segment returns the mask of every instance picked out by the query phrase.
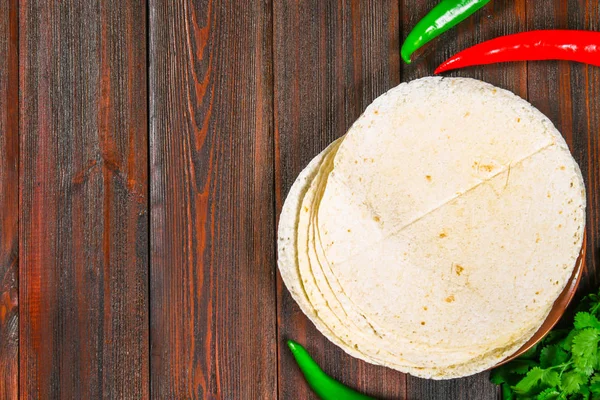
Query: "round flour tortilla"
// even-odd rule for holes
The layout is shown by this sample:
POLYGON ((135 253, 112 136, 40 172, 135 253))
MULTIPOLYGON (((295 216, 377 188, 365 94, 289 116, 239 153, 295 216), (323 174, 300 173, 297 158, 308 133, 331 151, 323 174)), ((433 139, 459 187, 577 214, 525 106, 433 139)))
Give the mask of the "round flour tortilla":
POLYGON ((302 310, 326 337, 354 357, 426 378, 445 379, 469 375, 488 369, 516 351, 537 331, 570 277, 581 248, 585 218, 585 192, 581 174, 562 137, 549 120, 527 102, 509 92, 469 78, 425 78, 396 87, 374 101, 345 135, 312 160, 291 188, 280 216, 278 243, 279 268, 284 282, 302 310))
POLYGON ((305 286, 300 277, 298 267, 298 255, 296 243, 297 237, 297 227, 295 222, 301 214, 301 204, 309 189, 312 182, 318 179, 318 174, 327 155, 337 150, 340 138, 320 154, 314 158, 300 174, 290 190, 280 216, 278 242, 278 262, 281 275, 286 286, 301 309, 315 325, 319 331, 331 341, 350 355, 376 365, 382 365, 425 378, 442 379, 464 376, 462 371, 465 367, 461 365, 455 365, 443 370, 435 368, 413 367, 389 361, 385 362, 374 359, 359 351, 350 338, 349 342, 342 339, 325 324, 306 296, 305 286))

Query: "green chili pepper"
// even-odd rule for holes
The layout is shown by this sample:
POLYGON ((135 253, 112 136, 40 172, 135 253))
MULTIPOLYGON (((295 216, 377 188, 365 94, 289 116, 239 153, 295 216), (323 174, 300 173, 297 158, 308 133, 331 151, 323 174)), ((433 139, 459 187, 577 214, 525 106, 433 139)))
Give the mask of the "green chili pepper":
POLYGON ((491 0, 442 0, 439 4, 432 9, 423 19, 421 19, 409 34, 404 43, 401 50, 401 55, 406 63, 410 63, 412 54, 417 50, 430 41, 458 24, 487 4, 491 0))
POLYGON ((309 385, 318 396, 323 400, 374 400, 374 399, 355 391, 335 380, 326 374, 311 357, 304 347, 292 340, 288 340, 287 344, 296 360, 309 385))

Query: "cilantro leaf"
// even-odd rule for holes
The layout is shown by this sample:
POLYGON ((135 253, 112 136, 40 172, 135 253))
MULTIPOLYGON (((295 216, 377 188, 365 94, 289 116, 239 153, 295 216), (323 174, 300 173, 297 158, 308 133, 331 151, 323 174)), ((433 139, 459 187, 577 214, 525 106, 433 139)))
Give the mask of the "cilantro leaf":
MULTIPOLYGON (((519 357, 519 359, 527 359, 532 360, 538 357, 538 349, 539 351, 542 342, 535 345, 528 350, 519 357)), ((550 332, 550 334, 543 340, 545 341, 552 332, 550 332)))
POLYGON ((600 329, 600 322, 597 317, 589 313, 585 312, 580 312, 576 314, 574 321, 574 325, 576 329, 580 329, 591 328, 600 329))
POLYGON ((513 360, 509 365, 511 370, 514 374, 523 375, 524 375, 533 367, 537 365, 537 363, 531 360, 524 360, 516 359, 518 360, 513 360))
POLYGON ((503 400, 600 400, 600 292, 585 297, 575 310, 575 315, 572 321, 563 321, 572 324, 570 329, 554 329, 535 346, 515 360, 491 371, 490 381, 501 386, 503 400))
POLYGON ((519 394, 524 394, 530 391, 538 384, 541 379, 542 375, 544 374, 544 370, 538 367, 535 367, 527 373, 527 375, 512 388, 519 394))
POLYGON ((507 383, 508 377, 511 373, 509 367, 508 369, 507 365, 503 365, 503 366, 497 368, 493 370, 490 374, 490 381, 495 384, 498 385, 505 383, 507 383))
POLYGON ((600 398, 600 374, 598 373, 597 373, 593 375, 591 379, 591 383, 589 387, 590 391, 595 395, 598 395, 600 398))
POLYGON ((544 384, 550 387, 559 386, 561 382, 561 380, 558 372, 548 369, 549 370, 544 370, 544 374, 542 375, 541 380, 542 384, 544 384))
POLYGON ((564 363, 568 360, 569 356, 567 352, 560 347, 560 346, 556 344, 554 345, 547 346, 540 352, 540 364, 542 368, 547 368, 551 366, 559 365, 564 363))
POLYGON ((594 293, 592 293, 584 297, 584 300, 589 300, 595 303, 599 303, 600 301, 600 296, 594 293))
POLYGON ((585 303, 589 303, 588 306, 592 314, 596 314, 598 310, 600 307, 600 296, 596 294, 590 294, 584 298, 582 302, 585 303))
POLYGON ((598 344, 600 340, 600 331, 592 328, 588 328, 581 331, 573 338, 572 349, 574 363, 577 369, 589 376, 593 373, 593 368, 597 365, 598 349, 598 344))
POLYGON ((566 329, 556 329, 549 332, 539 344, 538 347, 541 346, 549 345, 558 343, 561 339, 563 339, 569 334, 570 330, 566 329))
POLYGON ((574 370, 573 371, 567 372, 562 375, 560 386, 564 393, 571 394, 579 392, 581 385, 585 385, 587 383, 588 379, 586 375, 574 370))
POLYGON ((579 393, 587 400, 590 394, 590 389, 588 385, 582 384, 581 386, 580 384, 579 393))
POLYGON ((490 381, 496 385, 500 385, 505 383, 509 386, 516 384, 529 370, 531 368, 537 365, 536 361, 516 359, 495 369, 490 373, 490 381))
POLYGON ((571 350, 573 339, 579 332, 579 330, 577 330, 573 329, 566 337, 559 342, 562 348, 566 351, 571 351, 571 350))
POLYGON ((512 390, 508 384, 504 383, 503 385, 502 383, 502 399, 505 400, 515 400, 514 392, 512 390))
POLYGON ((559 398, 560 394, 555 388, 548 388, 537 395, 536 400, 554 400, 559 398))
POLYGON ((559 386, 561 382, 559 374, 555 371, 550 369, 543 369, 539 367, 535 367, 530 370, 524 378, 516 384, 513 388, 517 394, 525 394, 531 391, 540 383, 551 387, 555 386, 559 386))

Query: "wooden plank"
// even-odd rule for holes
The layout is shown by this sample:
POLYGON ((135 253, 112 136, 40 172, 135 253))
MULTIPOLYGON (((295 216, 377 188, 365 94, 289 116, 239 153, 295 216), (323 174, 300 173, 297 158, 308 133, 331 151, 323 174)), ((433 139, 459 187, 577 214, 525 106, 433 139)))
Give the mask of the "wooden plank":
POLYGON ((150 0, 151 194, 151 279, 152 397, 158 399, 275 399, 277 390, 275 290, 272 96, 272 5, 270 1, 256 0, 249 1, 219 0, 199 2, 187 0, 150 0))
POLYGON ((145 2, 140 0, 112 1, 75 1, 28 0, 20 2, 20 88, 21 92, 20 191, 20 394, 22 399, 55 398, 91 399, 147 398, 149 394, 148 284, 147 126, 145 2))
MULTIPOLYGON (((600 73, 597 68, 565 61, 529 62, 529 97, 531 102, 549 117, 566 139, 576 160, 580 165, 587 189, 587 249, 586 272, 579 287, 578 298, 598 287, 600 275, 600 228, 598 211, 600 203, 600 106, 597 101, 600 95, 600 73)), ((582 1, 568 0, 570 1, 557 1, 547 3, 527 2, 528 29, 577 29, 600 30, 600 11, 597 1, 590 0, 582 1)))
POLYGON ((0 398, 9 400, 18 398, 18 289, 17 281, 18 267, 18 164, 19 160, 18 99, 19 82, 18 71, 18 7, 17 0, 0 0, 0 398))
MULTIPOLYGON (((275 138, 276 144, 275 155, 277 212, 281 210, 282 203, 291 185, 304 166, 329 143, 343 134, 373 99, 399 83, 399 16, 397 3, 390 1, 274 1, 275 138)), ((328 373, 338 379, 378 398, 397 398, 405 395, 404 375, 391 370, 371 365, 352 358, 325 339, 299 310, 279 278, 278 295, 279 399, 315 398, 308 388, 285 345, 285 339, 292 338, 304 344, 328 373)))
MULTIPOLYGON (((526 0, 495 0, 471 17, 427 47, 411 65, 402 64, 402 80, 407 81, 425 76, 432 75, 435 68, 442 62, 457 52, 480 42, 503 35, 523 31, 526 25, 526 0)), ((407 381, 408 398, 425 399, 496 399, 498 395, 497 388, 489 382, 488 372, 468 378, 448 381, 433 381, 414 378, 409 376, 407 381)), ((452 72, 444 75, 476 78, 509 90, 525 98, 527 97, 527 70, 526 63, 511 63, 469 68, 452 72)), ((401 0, 403 17, 402 38, 404 39, 419 19, 423 17, 438 1, 434 0, 401 0)))

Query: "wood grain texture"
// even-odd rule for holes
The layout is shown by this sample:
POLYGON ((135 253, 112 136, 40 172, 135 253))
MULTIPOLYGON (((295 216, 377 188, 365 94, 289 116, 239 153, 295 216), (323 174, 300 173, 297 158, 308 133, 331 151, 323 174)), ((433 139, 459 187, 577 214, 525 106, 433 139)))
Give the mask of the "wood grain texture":
MULTIPOLYGON (((600 275, 600 221, 598 212, 600 205, 600 107, 597 101, 600 95, 600 73, 596 67, 564 61, 529 62, 529 100, 549 117, 566 139, 574 156, 581 168, 587 191, 587 248, 586 271, 579 288, 577 299, 598 287, 600 275)), ((597 1, 589 0, 549 1, 546 5, 539 2, 528 2, 527 9, 528 29, 583 29, 600 31, 600 6, 597 1)))
POLYGON ((20 396, 24 399, 52 398, 79 399, 142 399, 149 395, 147 135, 146 54, 145 2, 133 0, 119 1, 77 1, 26 0, 20 3, 20 79, 21 101, 20 130, 20 346, 20 396))
MULTIPOLYGON (((329 143, 343 134, 373 99, 399 83, 399 12, 397 3, 390 1, 328 1, 315 0, 311 1, 274 1, 275 125, 276 156, 275 160, 277 212, 281 210, 282 203, 296 176, 307 163, 329 143)), ((400 373, 368 364, 352 358, 325 339, 299 310, 279 278, 278 293, 279 399, 301 399, 316 398, 309 390, 285 345, 285 339, 292 338, 304 344, 329 374, 342 381, 379 398, 401 398, 405 396, 405 377, 400 373)))
POLYGON ((151 186, 151 279, 152 397, 158 399, 272 399, 277 397, 274 199, 273 195, 272 58, 272 6, 270 1, 254 0, 242 3, 232 0, 193 1, 150 0, 151 186))
POLYGON ((19 80, 18 73, 18 6, 16 0, 0 0, 0 398, 10 400, 18 398, 18 287, 17 283, 18 273, 18 162, 19 158, 18 101, 19 80))

